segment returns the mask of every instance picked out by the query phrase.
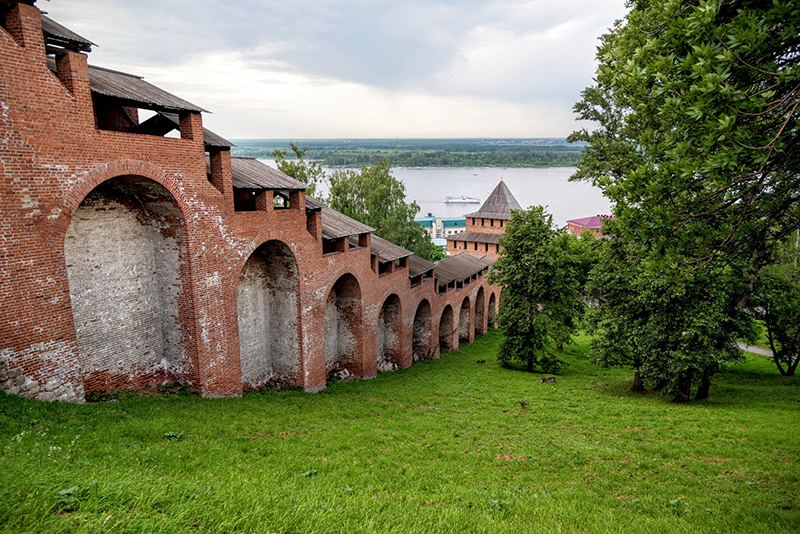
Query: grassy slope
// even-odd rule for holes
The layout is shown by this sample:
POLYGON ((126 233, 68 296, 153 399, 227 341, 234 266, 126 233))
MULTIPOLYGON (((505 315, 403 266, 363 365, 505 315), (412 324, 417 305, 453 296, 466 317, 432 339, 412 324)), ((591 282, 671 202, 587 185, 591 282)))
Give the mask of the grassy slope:
POLYGON ((800 379, 781 378, 770 361, 760 356, 718 375, 709 402, 675 406, 656 394, 643 397, 629 395, 629 371, 601 372, 585 360, 586 339, 565 356, 571 364, 556 384, 540 384, 538 376, 501 368, 493 360, 500 336, 491 332, 459 352, 369 381, 336 384, 318 396, 297 392, 251 393, 240 399, 213 400, 194 397, 134 396, 115 403, 81 405, 44 404, 15 397, 0 397, 0 524, 5 531, 58 532, 215 532, 602 532, 791 532, 800 526, 800 379))

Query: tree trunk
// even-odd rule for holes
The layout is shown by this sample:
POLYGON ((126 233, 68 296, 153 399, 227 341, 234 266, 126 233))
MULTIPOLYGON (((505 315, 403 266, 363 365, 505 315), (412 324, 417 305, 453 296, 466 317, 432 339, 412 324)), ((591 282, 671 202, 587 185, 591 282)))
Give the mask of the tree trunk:
POLYGON ((704 375, 701 380, 700 384, 698 387, 695 398, 697 400, 704 400, 708 398, 711 381, 711 377, 708 377, 704 375))
POLYGON ((773 359, 779 371, 782 376, 793 376, 794 371, 790 361, 787 365, 786 371, 781 364, 781 354, 776 350, 771 325, 770 315, 768 312, 764 322, 767 329, 767 335, 770 347, 773 354, 773 359), (791 372, 793 374, 787 374, 791 372))
POLYGON ((672 402, 679 403, 685 403, 690 401, 691 375, 687 375, 689 376, 684 377, 680 384, 679 393, 674 397, 672 402))
POLYGON ((719 365, 717 363, 713 363, 705 368, 698 387, 695 398, 697 400, 703 400, 708 398, 712 378, 719 369, 719 365))
POLYGON ((630 390, 631 392, 644 393, 646 392, 644 385, 643 380, 640 373, 638 369, 635 371, 634 382, 630 390))
POLYGON ((798 363, 800 363, 800 355, 796 357, 795 357, 794 361, 788 365, 786 376, 795 376, 795 371, 798 366, 798 363))
POLYGON ((526 362, 526 371, 529 372, 533 372, 533 359, 528 359, 526 362))

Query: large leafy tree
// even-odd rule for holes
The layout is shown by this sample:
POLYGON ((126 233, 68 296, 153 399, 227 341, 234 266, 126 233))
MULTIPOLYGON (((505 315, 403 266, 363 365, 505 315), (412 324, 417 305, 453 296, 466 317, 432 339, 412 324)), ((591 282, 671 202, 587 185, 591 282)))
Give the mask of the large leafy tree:
POLYGON ((594 180, 615 203, 621 232, 642 241, 666 267, 672 264, 697 270, 744 257, 753 262, 752 281, 758 269, 769 261, 771 247, 800 225, 800 131, 797 112, 800 101, 800 4, 791 0, 759 1, 733 0, 643 0, 632 2, 628 16, 604 36, 598 54, 597 86, 587 89, 576 109, 582 118, 599 122, 598 130, 575 132, 570 139, 590 142, 575 178, 594 180))
POLYGON ((498 321, 504 335, 498 357, 503 362, 521 362, 530 373, 536 369, 546 372, 558 371, 561 363, 554 352, 557 348, 570 340, 575 330, 584 305, 581 299, 578 263, 570 254, 569 241, 563 237, 563 231, 553 230, 551 216, 545 213, 544 208, 537 206, 525 211, 514 211, 501 240, 502 247, 500 257, 492 267, 490 280, 503 288, 498 321))
POLYGON ((598 51, 597 85, 585 90, 576 110, 581 118, 597 122, 598 129, 575 131, 570 140, 589 142, 573 179, 593 180, 615 204, 616 223, 607 231, 619 244, 614 264, 636 296, 609 289, 620 280, 607 271, 595 281, 604 285, 602 342, 608 355, 616 339, 628 362, 638 366, 644 376, 666 384, 666 389, 684 399, 692 382, 699 383, 699 397, 707 395, 709 381, 720 361, 736 357, 736 349, 730 342, 733 333, 748 330, 741 316, 761 269, 772 261, 776 244, 800 225, 800 131, 797 120, 800 89, 800 6, 789 0, 769 2, 738 0, 644 0, 629 2, 630 13, 604 36, 598 51))
POLYGON ((697 387, 696 399, 707 398, 712 377, 724 362, 737 361, 741 355, 735 340, 752 337, 752 322, 744 309, 737 309, 738 299, 745 285, 741 272, 730 266, 719 272, 697 271, 675 279, 663 276, 646 265, 635 246, 622 239, 613 239, 603 247, 601 260, 590 275, 589 294, 599 305, 591 310, 587 324, 593 333, 592 356, 602 366, 632 366, 636 371, 632 391, 644 391, 645 379, 681 401, 689 400, 692 387, 697 387))
POLYGON ((435 262, 444 257, 443 251, 431 241, 428 235, 414 219, 420 208, 416 203, 406 203, 405 185, 391 174, 391 161, 382 159, 371 166, 362 166, 359 171, 351 170, 338 171, 329 177, 330 189, 328 201, 331 207, 374 228, 377 235, 409 250, 421 257, 435 262))

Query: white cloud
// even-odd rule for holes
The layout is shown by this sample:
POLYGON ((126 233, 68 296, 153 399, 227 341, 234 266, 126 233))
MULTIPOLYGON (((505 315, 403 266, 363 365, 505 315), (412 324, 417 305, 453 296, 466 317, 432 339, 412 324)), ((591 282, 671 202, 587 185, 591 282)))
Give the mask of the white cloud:
POLYGON ((290 4, 274 2, 220 2, 84 0, 46 5, 54 18, 101 45, 90 56, 91 63, 133 72, 211 111, 204 122, 226 137, 511 137, 564 136, 577 127, 570 110, 581 89, 591 83, 597 37, 624 13, 623 0, 519 1, 515 2, 419 0, 403 3, 386 0, 363 2, 328 0, 290 4))

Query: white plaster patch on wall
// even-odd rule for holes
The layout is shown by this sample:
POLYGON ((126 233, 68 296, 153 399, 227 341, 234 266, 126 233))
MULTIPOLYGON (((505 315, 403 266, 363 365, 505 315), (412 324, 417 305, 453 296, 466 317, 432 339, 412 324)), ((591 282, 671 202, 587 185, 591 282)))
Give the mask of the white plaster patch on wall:
POLYGON ((200 317, 198 321, 201 328, 201 339, 204 344, 207 345, 211 342, 209 334, 208 321, 205 312, 202 312, 200 317))
POLYGON ((222 279, 220 274, 217 270, 205 278, 202 282, 204 288, 208 289, 220 287, 222 283, 222 279))
MULTIPOLYGON (((0 116, 4 122, 10 121, 9 117, 10 111, 10 107, 8 103, 4 101, 0 101, 0 116)), ((13 128, 3 128, 2 144, 9 144, 12 136, 13 128)))
POLYGON ((29 209, 38 207, 39 203, 38 200, 33 199, 29 193, 25 193, 21 198, 22 204, 22 209, 29 209))
POLYGON ((58 184, 58 193, 61 198, 66 198, 73 190, 75 185, 89 173, 89 169, 73 168, 65 169, 65 173, 59 176, 59 179, 54 183, 58 184))

